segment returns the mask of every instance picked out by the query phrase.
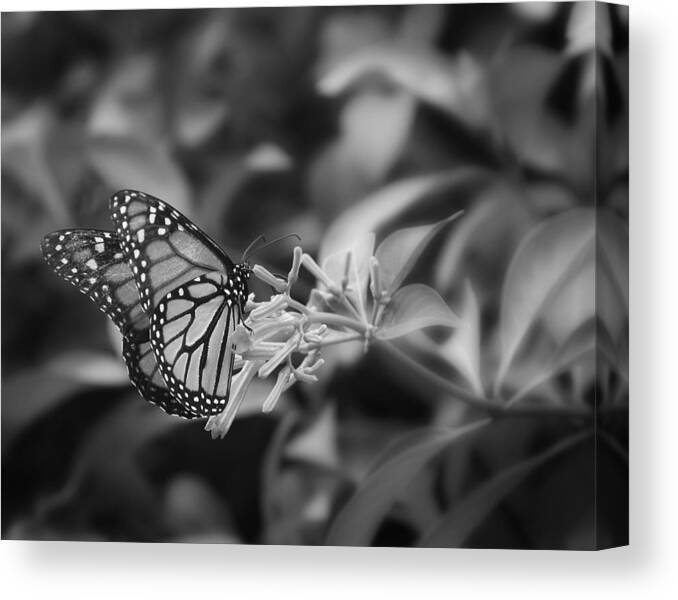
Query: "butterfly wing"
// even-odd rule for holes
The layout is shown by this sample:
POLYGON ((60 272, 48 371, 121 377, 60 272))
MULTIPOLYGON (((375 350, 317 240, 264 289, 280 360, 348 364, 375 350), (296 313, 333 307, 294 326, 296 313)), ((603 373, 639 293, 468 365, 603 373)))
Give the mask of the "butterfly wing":
POLYGON ((52 232, 42 240, 42 250, 45 260, 60 277, 73 285, 81 292, 87 295, 115 324, 123 334, 133 336, 139 332, 147 331, 149 326, 148 318, 142 309, 132 272, 124 259, 117 237, 111 232, 95 230, 76 229, 52 232))
MULTIPOLYGON (((156 358, 148 338, 142 341, 123 338, 123 355, 127 368, 129 377, 134 386, 145 400, 159 407, 169 414, 187 418, 195 418, 194 414, 177 401, 168 389, 163 377, 160 372, 156 358)), ((151 331, 146 331, 148 336, 151 331)))
POLYGON ((242 319, 241 298, 246 295, 246 285, 237 267, 227 273, 213 272, 197 277, 167 294, 159 303, 151 318, 151 341, 163 376, 170 390, 181 403, 196 416, 206 416, 220 413, 228 401, 234 360, 232 336, 236 326, 242 319))
POLYGON ((171 396, 161 375, 149 342, 150 326, 149 320, 142 308, 132 271, 124 257, 117 236, 107 231, 77 229, 52 232, 42 240, 42 252, 47 263, 61 278, 75 286, 79 291, 87 295, 114 323, 123 335, 123 354, 130 379, 144 399, 160 407, 167 412, 189 418, 194 416, 171 396))
POLYGON ((110 203, 110 211, 123 251, 132 269, 144 310, 150 314, 164 296, 188 281, 212 271, 228 272, 234 265, 217 244, 178 211, 157 198, 138 191, 124 190, 112 195, 110 203))

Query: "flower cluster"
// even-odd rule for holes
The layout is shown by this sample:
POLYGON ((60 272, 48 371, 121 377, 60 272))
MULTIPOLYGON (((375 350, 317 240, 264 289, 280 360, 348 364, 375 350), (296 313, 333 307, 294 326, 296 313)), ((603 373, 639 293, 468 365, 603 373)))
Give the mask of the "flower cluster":
POLYGON ((374 234, 351 247, 324 259, 322 267, 299 247, 294 249, 292 266, 286 280, 274 275, 260 265, 253 266, 253 275, 273 288, 275 292, 267 301, 257 302, 251 293, 246 306, 247 318, 234 333, 236 356, 234 367, 239 372, 233 376, 229 403, 222 413, 209 418, 205 427, 215 439, 226 435, 245 398, 248 388, 255 377, 266 379, 277 373, 275 383, 262 405, 262 412, 272 411, 283 393, 297 382, 314 383, 317 379, 317 373, 324 363, 321 353, 322 348, 341 343, 362 341, 366 349, 374 339, 391 339, 430 325, 457 326, 458 320, 437 293, 427 286, 416 284, 400 287, 405 276, 425 246, 442 224, 403 230, 390 235, 374 253, 374 234), (317 284, 305 305, 293 298, 291 292, 302 267, 315 277, 317 284))

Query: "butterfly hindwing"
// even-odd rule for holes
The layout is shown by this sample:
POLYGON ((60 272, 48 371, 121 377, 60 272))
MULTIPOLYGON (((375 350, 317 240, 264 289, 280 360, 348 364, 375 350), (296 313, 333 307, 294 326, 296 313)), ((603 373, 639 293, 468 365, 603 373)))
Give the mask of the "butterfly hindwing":
POLYGON ((143 192, 124 190, 112 195, 110 203, 110 209, 123 252, 132 268, 144 309, 150 314, 164 296, 184 283, 211 271, 228 272, 234 265, 217 244, 178 211, 162 201, 143 192))
POLYGON ((172 291, 161 300, 151 317, 151 342, 155 351, 160 369, 170 390, 181 403, 198 417, 221 413, 229 398, 234 356, 232 336, 236 326, 242 319, 242 312, 247 290, 246 284, 247 272, 243 267, 237 266, 225 273, 214 272, 199 276, 172 291))
POLYGON ((62 278, 90 297, 95 303, 114 323, 123 335, 123 354, 131 381, 145 400, 157 405, 168 413, 190 418, 194 416, 172 397, 161 375, 149 341, 150 327, 149 320, 142 308, 132 271, 124 257, 117 236, 113 233, 105 231, 76 229, 53 232, 44 238, 42 244, 43 256, 51 268, 62 278))
POLYGON ((168 389, 163 377, 160 372, 156 358, 149 340, 139 342, 133 339, 123 338, 123 355, 127 368, 129 377, 134 386, 145 400, 160 407, 167 413, 190 419, 196 416, 175 399, 168 389))

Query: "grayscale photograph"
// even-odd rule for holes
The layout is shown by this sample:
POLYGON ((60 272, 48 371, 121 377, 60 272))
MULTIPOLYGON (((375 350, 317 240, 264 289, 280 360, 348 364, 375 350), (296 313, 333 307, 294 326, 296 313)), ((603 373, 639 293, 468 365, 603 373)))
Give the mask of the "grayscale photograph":
POLYGON ((628 7, 599 1, 520 3, 13 12, 2 13, 1 284, 2 324, 2 539, 10 540, 566 550, 602 550, 629 544, 629 304, 628 7))

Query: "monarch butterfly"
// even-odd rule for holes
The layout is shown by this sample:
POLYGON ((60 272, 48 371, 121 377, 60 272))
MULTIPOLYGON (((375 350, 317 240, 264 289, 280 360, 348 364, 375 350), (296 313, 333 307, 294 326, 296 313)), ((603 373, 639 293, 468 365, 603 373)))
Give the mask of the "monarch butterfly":
POLYGON ((165 202, 139 191, 123 190, 111 196, 110 210, 116 233, 94 230, 64 230, 51 233, 42 242, 43 257, 58 275, 89 296, 120 330, 123 337, 123 353, 130 379, 144 399, 159 406, 168 413, 187 418, 205 417, 221 412, 228 401, 234 366, 234 350, 231 336, 243 319, 251 270, 246 258, 249 252, 262 237, 256 239, 245 252, 242 264, 234 264, 215 242, 183 215, 165 202))

